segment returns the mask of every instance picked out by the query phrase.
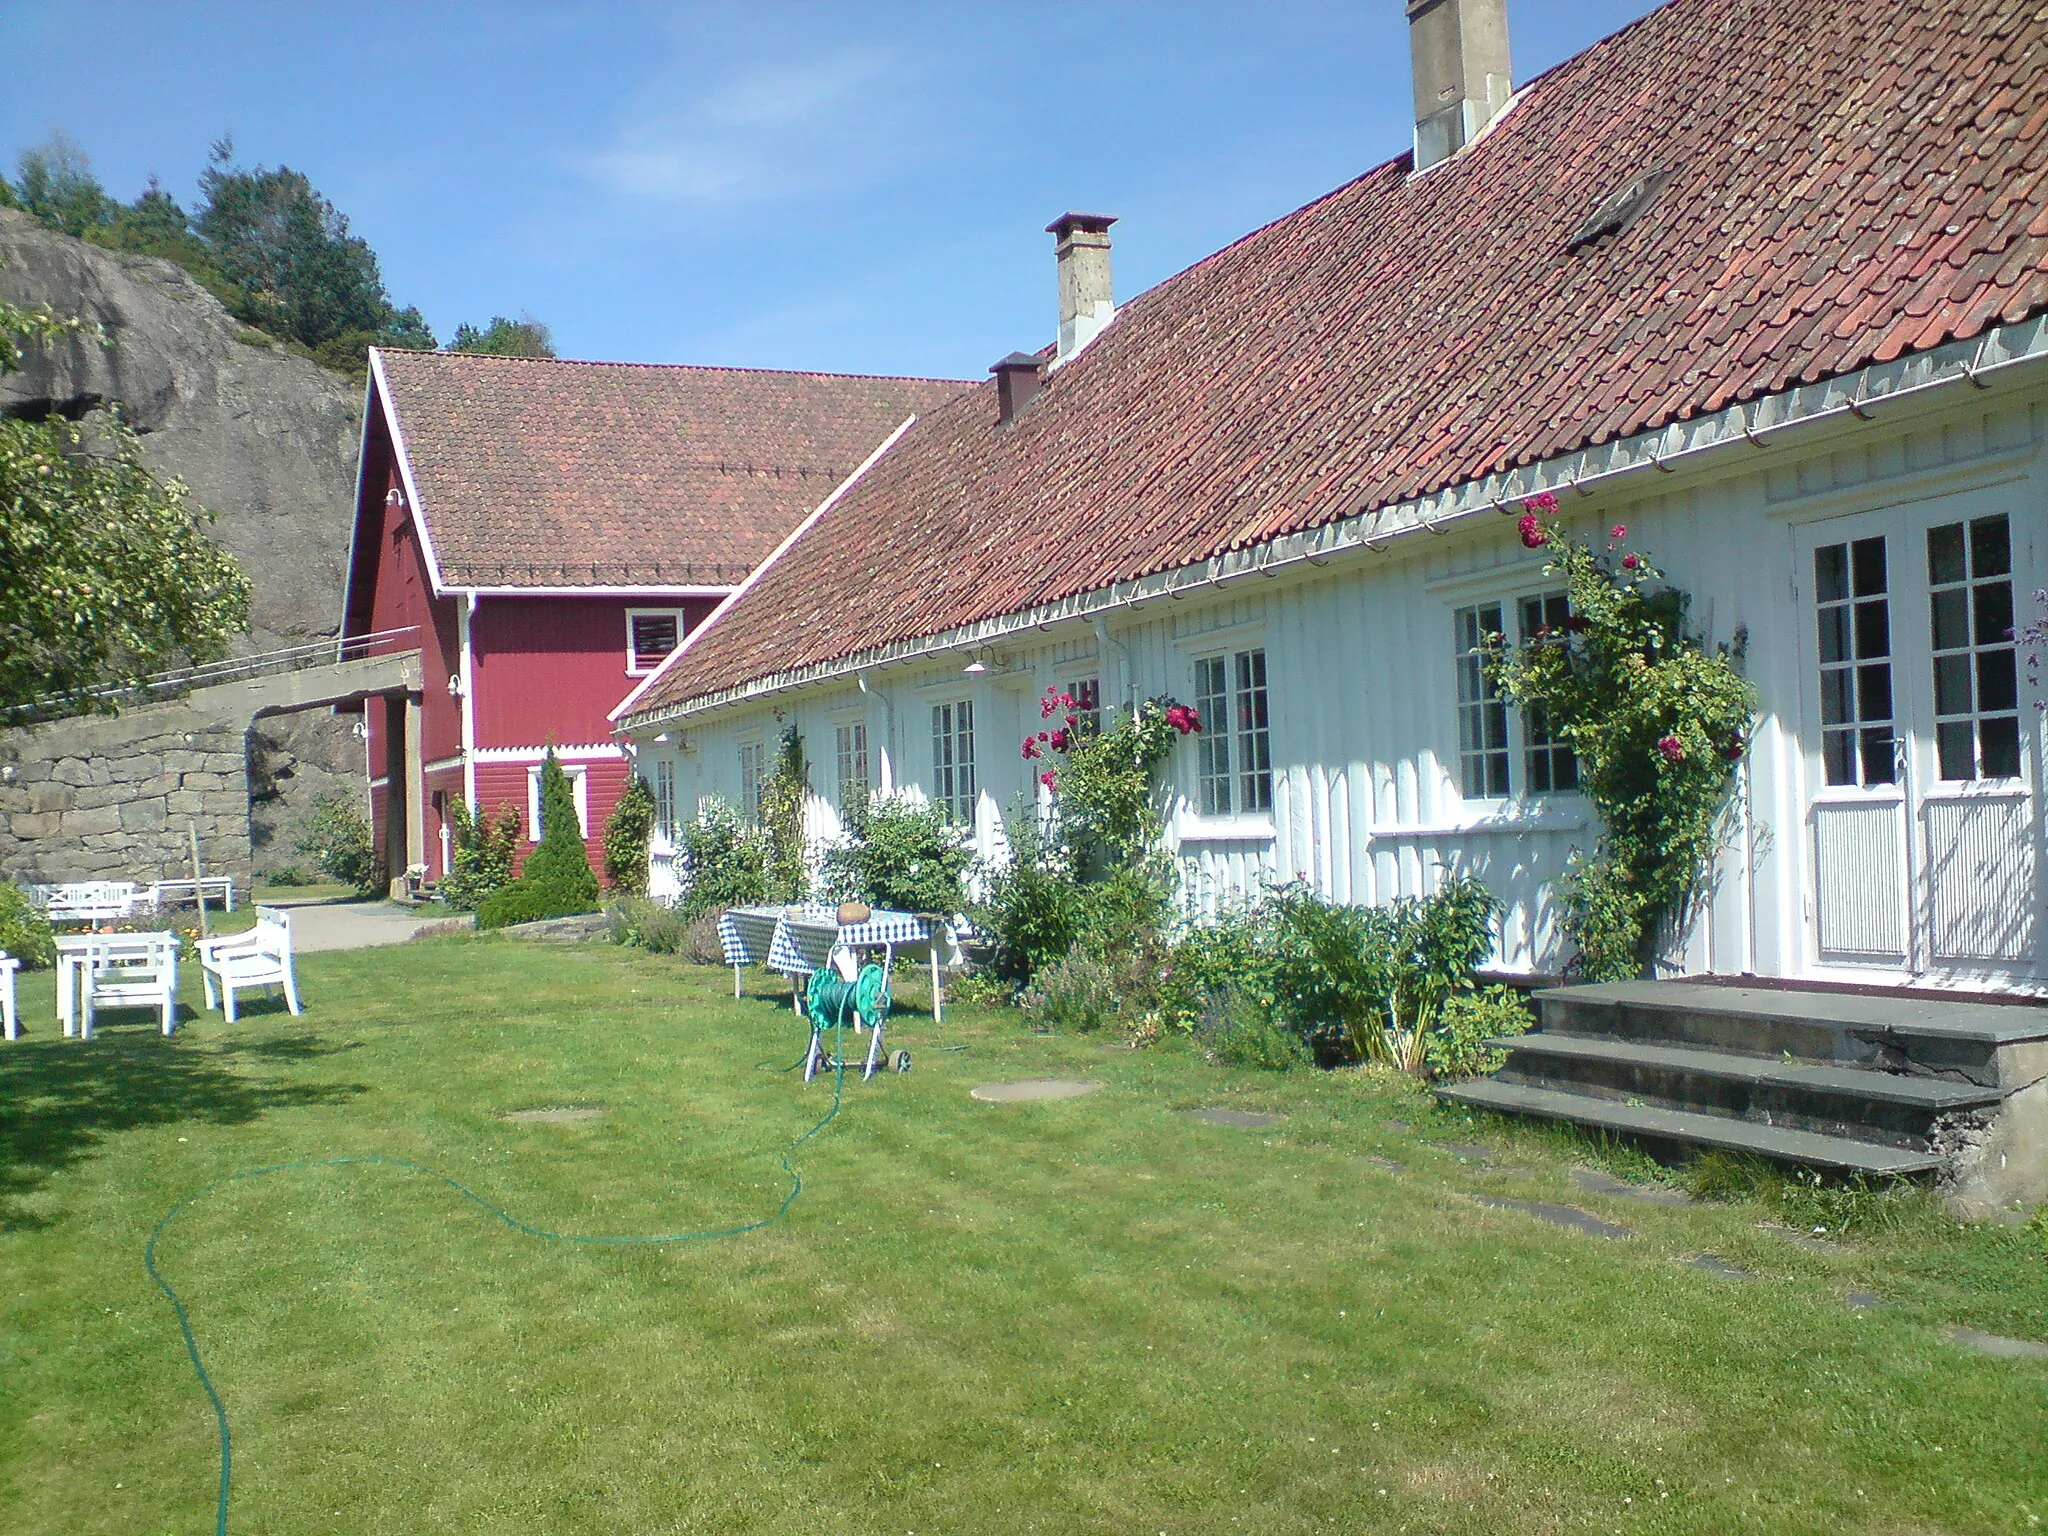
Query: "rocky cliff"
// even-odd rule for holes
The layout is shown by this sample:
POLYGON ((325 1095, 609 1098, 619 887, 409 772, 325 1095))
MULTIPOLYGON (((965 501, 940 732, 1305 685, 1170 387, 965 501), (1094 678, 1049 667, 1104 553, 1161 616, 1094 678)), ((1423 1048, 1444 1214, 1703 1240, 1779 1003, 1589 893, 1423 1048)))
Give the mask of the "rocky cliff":
MULTIPOLYGON (((0 297, 98 321, 110 344, 79 341, 31 355, 23 370, 0 377, 0 414, 39 418, 54 411, 76 419, 114 404, 141 438, 143 456, 159 477, 180 477, 217 520, 209 532, 239 558, 253 585, 251 650, 267 650, 334 634, 339 626, 363 391, 360 386, 286 350, 238 322, 190 275, 169 262, 104 250, 48 231, 25 214, 0 208, 0 297)), ((252 834, 259 869, 290 861, 290 825, 312 794, 334 787, 362 788, 362 755, 349 721, 312 713, 269 719, 250 737, 252 834)))

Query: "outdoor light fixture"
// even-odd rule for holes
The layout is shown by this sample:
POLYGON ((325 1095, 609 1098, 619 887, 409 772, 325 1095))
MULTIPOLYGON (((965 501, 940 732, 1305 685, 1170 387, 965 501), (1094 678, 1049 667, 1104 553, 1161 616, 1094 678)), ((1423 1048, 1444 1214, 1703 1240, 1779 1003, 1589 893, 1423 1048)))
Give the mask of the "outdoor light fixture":
POLYGON ((671 739, 669 733, 664 732, 656 734, 652 739, 657 744, 667 744, 671 739))
POLYGON ((963 669, 964 673, 971 675, 978 675, 985 674, 989 669, 985 662, 977 656, 963 669))
POLYGON ((463 695, 464 689, 462 677, 459 672, 451 672, 448 678, 447 691, 451 697, 459 698, 463 695))

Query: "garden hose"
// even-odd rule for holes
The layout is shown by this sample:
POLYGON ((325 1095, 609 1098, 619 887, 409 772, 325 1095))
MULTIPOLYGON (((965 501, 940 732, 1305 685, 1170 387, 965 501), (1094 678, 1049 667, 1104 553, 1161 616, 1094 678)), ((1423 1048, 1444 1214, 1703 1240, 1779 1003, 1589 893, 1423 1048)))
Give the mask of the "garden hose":
POLYGON ((530 1225, 441 1171, 405 1158, 372 1155, 306 1159, 241 1170, 214 1181, 176 1201, 158 1220, 145 1245, 144 1261, 147 1272, 174 1309, 192 1368, 213 1410, 219 1449, 219 1470, 216 1536, 228 1536, 232 1462, 230 1424, 225 1404, 204 1363, 186 1304, 157 1267, 156 1250, 159 1239, 181 1210, 236 1182, 312 1168, 365 1166, 395 1168, 437 1180, 521 1235, 545 1241, 598 1246, 668 1245, 736 1236, 766 1228, 785 1216, 803 1188, 801 1177, 791 1160, 795 1153, 833 1121, 841 1107, 844 1077, 843 1052, 838 1048, 845 1024, 841 1018, 835 1043, 835 1090, 826 1114, 782 1150, 779 1163, 792 1184, 778 1206, 767 1216, 735 1226, 659 1235, 590 1235, 555 1232, 530 1225))
POLYGON ((829 968, 822 968, 812 974, 806 997, 806 1009, 821 1029, 834 1020, 843 1029, 849 1009, 853 1013, 855 1022, 874 1028, 880 1027, 890 1011, 891 1003, 886 974, 881 966, 870 963, 861 968, 855 980, 850 984, 829 968))

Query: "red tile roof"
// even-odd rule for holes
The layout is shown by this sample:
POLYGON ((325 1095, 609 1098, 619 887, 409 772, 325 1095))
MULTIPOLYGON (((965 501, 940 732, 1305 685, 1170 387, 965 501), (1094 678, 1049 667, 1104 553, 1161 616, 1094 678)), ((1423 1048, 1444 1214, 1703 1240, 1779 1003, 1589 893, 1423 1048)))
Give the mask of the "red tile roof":
POLYGON ((445 586, 734 585, 908 417, 943 404, 968 387, 959 382, 678 366, 574 362, 461 354, 384 351, 378 354, 445 586))
POLYGON ((778 673, 1048 603, 1871 364, 2048 309, 2048 20, 2033 0, 1676 0, 1535 80, 1477 144, 1416 179, 1403 155, 1139 296, 1001 431, 987 384, 921 421, 635 703, 639 714, 778 673), (1656 202, 1619 233, 1568 254, 1567 245, 1605 201, 1654 169, 1673 173, 1656 202))

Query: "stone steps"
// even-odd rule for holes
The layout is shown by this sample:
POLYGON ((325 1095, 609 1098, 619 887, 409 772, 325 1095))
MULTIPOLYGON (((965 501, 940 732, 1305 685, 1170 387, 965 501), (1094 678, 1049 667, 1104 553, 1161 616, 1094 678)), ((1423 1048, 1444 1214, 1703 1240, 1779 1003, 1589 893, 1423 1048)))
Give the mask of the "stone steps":
POLYGON ((1923 995, 1800 991, 1661 981, 1559 988, 1537 993, 1542 1026, 1531 1034, 1489 1042, 1507 1056, 1495 1077, 1437 1090, 1448 1102, 1624 1133, 1676 1158, 1711 1147, 1839 1173, 1879 1176, 1939 1174, 1984 1184, 1986 1200, 2043 1183, 2042 1156, 2031 1126, 2048 1108, 2048 1008, 1955 1001, 1923 995))

